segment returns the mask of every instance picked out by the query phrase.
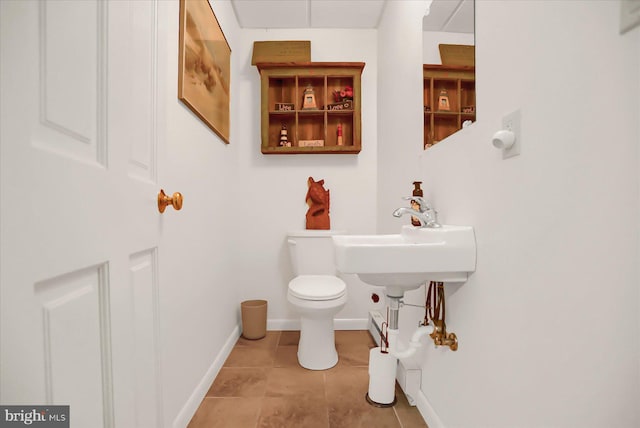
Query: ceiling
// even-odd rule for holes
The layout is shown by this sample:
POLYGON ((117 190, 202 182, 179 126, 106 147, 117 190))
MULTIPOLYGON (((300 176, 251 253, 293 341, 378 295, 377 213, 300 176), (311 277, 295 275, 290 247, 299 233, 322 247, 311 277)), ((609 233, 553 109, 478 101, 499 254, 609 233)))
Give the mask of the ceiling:
POLYGON ((423 31, 434 31, 458 33, 467 33, 474 34, 475 27, 474 0, 433 0, 431 5, 429 14, 423 18, 423 31))
MULTIPOLYGON (((231 0, 240 27, 245 28, 368 28, 377 28, 379 22, 387 1, 399 1, 397 0, 231 0)), ((429 8, 430 12, 423 20, 423 30, 428 31, 434 31, 464 33, 474 33, 474 0, 433 0, 429 8)))

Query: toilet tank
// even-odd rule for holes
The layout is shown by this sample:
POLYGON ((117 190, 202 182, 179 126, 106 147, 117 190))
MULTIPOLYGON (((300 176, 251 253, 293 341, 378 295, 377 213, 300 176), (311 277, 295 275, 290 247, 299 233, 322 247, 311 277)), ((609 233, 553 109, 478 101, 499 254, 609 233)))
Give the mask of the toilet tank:
POLYGON ((290 258, 295 276, 304 275, 336 275, 337 272, 334 257, 334 248, 332 236, 346 233, 345 231, 337 230, 301 230, 288 232, 288 243, 290 258))

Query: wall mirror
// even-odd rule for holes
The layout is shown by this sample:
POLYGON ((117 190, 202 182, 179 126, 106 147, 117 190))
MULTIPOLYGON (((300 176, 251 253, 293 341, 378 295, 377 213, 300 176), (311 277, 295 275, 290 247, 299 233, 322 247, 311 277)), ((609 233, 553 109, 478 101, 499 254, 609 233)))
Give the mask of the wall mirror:
POLYGON ((423 95, 424 123, 423 148, 427 149, 440 142, 476 120, 475 61, 475 0, 433 0, 428 13, 423 20, 423 95))

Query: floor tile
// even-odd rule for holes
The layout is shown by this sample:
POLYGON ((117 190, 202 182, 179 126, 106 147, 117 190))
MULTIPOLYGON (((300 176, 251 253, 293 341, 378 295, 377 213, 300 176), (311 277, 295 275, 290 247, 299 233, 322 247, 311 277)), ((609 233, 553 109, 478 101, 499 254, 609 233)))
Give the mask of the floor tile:
POLYGON ((281 332, 279 331, 267 331, 266 336, 260 339, 247 339, 241 336, 237 341, 236 346, 242 347, 247 346, 251 347, 268 348, 275 348, 278 344, 280 338, 281 332))
POLYGON ((285 367, 281 368, 273 368, 269 373, 265 395, 267 397, 289 397, 296 399, 302 396, 312 399, 319 399, 325 397, 324 382, 324 373, 321 371, 312 371, 299 367, 285 367))
POLYGON ((394 410, 398 418, 401 422, 402 428, 429 428, 420 414, 415 408, 407 409, 400 409, 394 406, 394 410))
POLYGON ((368 331, 336 331, 335 335, 339 361, 335 367, 322 371, 313 371, 302 368, 297 361, 297 347, 300 335, 298 331, 271 331, 261 340, 239 339, 190 423, 188 428, 260 428, 356 428, 360 427, 391 428, 423 428, 427 426, 415 406, 410 406, 400 387, 396 388, 397 403, 394 407, 380 408, 369 405, 365 398, 368 387, 368 365, 369 349, 376 346, 368 331))
POLYGON ((276 350, 274 366, 277 367, 301 367, 298 361, 297 353, 298 347, 297 345, 288 345, 286 346, 278 346, 277 350, 276 350))
POLYGON ((267 376, 271 368, 245 368, 223 367, 218 374, 215 380, 207 393, 208 397, 262 397, 265 395, 267 376))
POLYGON ((396 394, 397 402, 394 409, 398 418, 401 422, 403 428, 428 428, 424 420, 415 406, 410 405, 400 386, 396 382, 396 394))
POLYGON ((298 345, 300 337, 300 332, 298 331, 282 331, 280 337, 278 344, 278 346, 298 345))
POLYGON ((326 373, 326 389, 330 428, 356 428, 361 427, 392 428, 400 428, 401 426, 392 407, 384 408, 375 407, 368 404, 365 397, 368 389, 368 367, 355 367, 347 368, 343 367, 326 373))
POLYGON ((293 399, 290 397, 270 397, 263 399, 261 411, 257 427, 263 428, 328 428, 329 424, 328 411, 326 401, 324 397, 314 398, 309 398, 305 396, 300 396, 293 399))
POLYGON ((216 398, 206 397, 201 404, 187 428, 255 428, 256 426, 261 406, 261 398, 216 398))
POLYGON ((352 366, 368 366, 369 354, 371 349, 368 344, 360 343, 345 343, 343 344, 337 344, 336 349, 339 355, 339 365, 341 366, 345 365, 352 366))
POLYGON ((335 341, 336 345, 347 344, 361 344, 370 345, 370 347, 375 347, 376 345, 369 332, 365 330, 339 330, 335 332, 335 341))
POLYGON ((272 367, 275 359, 276 348, 267 347, 235 346, 224 364, 225 367, 272 367))
POLYGON ((348 400, 350 402, 363 401, 368 388, 368 367, 341 367, 325 371, 325 385, 327 396, 330 401, 348 400))

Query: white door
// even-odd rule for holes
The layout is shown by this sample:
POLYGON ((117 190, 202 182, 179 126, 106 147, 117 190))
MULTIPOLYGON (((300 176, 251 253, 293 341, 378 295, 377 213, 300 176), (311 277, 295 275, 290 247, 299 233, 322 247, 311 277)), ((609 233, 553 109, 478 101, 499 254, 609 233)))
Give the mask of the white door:
POLYGON ((70 405, 71 427, 162 427, 158 321, 158 257, 161 221, 156 205, 158 166, 157 86, 157 1, 28 0, 0 2, 1 55, 0 248, 0 403, 28 405, 70 405))

